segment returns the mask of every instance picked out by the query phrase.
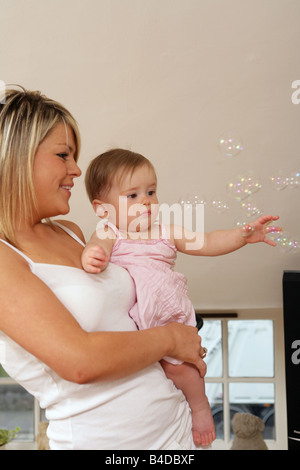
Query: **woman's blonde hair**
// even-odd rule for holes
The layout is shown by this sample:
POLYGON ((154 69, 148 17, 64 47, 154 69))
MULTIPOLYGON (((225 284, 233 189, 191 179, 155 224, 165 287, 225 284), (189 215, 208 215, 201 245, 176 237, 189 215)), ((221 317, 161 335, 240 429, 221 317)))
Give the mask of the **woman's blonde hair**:
POLYGON ((76 121, 68 111, 59 103, 48 98, 37 91, 28 91, 19 86, 22 90, 11 89, 6 91, 4 96, 0 97, 0 136, 0 236, 15 246, 17 246, 15 235, 15 228, 22 228, 17 224, 22 220, 31 220, 36 206, 35 192, 33 182, 33 167, 35 154, 39 145, 57 124, 62 123, 70 126, 73 131, 76 145, 75 159, 78 159, 80 148, 80 136, 76 121))

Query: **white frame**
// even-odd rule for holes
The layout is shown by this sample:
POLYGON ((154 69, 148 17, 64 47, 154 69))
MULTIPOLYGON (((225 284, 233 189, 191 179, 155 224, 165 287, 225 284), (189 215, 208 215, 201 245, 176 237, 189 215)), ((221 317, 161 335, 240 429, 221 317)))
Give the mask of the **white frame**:
POLYGON ((236 319, 225 315, 234 311, 228 311, 206 311, 197 310, 197 313, 209 314, 209 320, 222 320, 222 345, 223 373, 223 377, 208 377, 205 379, 206 383, 221 383, 223 386, 223 408, 224 430, 224 439, 217 439, 212 446, 212 450, 230 450, 232 443, 230 435, 229 384, 245 382, 250 383, 273 383, 275 390, 275 418, 276 440, 265 440, 269 450, 287 450, 287 423, 286 400, 285 373, 284 335, 283 320, 283 313, 282 309, 266 309, 233 309, 237 316, 236 320, 251 320, 256 319, 273 321, 274 343, 274 377, 253 377, 249 378, 241 377, 229 377, 228 370, 228 337, 227 322, 236 319))

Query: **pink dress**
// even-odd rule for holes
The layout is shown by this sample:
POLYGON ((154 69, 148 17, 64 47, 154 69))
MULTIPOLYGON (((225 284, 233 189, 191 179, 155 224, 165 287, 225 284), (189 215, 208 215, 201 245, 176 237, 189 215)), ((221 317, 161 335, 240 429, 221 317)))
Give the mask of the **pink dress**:
MULTIPOLYGON (((129 312, 139 329, 147 329, 152 327, 165 325, 173 321, 196 326, 195 312, 192 303, 188 297, 187 282, 183 274, 174 271, 177 249, 166 237, 163 227, 161 238, 153 240, 131 240, 123 238, 116 227, 109 224, 116 234, 117 238, 112 251, 110 261, 126 269, 135 281, 137 301, 129 312)), ((179 362, 169 358, 164 358, 170 362, 178 364, 179 362)))

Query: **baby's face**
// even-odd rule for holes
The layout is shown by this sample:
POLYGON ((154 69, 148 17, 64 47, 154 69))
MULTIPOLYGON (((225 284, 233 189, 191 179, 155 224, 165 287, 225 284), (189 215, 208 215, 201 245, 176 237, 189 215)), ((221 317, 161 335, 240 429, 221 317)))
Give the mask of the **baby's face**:
POLYGON ((134 170, 133 174, 127 174, 119 181, 117 177, 114 180, 108 195, 105 199, 105 202, 114 206, 115 210, 116 225, 120 230, 124 230, 128 232, 143 232, 148 230, 157 217, 158 211, 158 201, 156 193, 156 175, 152 168, 145 165, 134 170))

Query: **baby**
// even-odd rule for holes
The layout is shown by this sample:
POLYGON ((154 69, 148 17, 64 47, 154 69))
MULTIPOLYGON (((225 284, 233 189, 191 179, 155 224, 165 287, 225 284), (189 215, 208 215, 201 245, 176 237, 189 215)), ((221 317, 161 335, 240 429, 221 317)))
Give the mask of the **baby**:
MULTIPOLYGON (((98 156, 90 164, 86 174, 86 188, 96 214, 102 219, 83 252, 82 263, 85 270, 90 273, 97 273, 104 270, 109 261, 127 269, 135 282, 137 301, 129 313, 140 330, 162 325, 174 321, 196 326, 195 312, 187 293, 187 284, 184 276, 173 270, 177 251, 193 255, 214 256, 231 252, 249 243, 263 241, 271 245, 276 244, 265 236, 266 225, 279 217, 263 216, 246 227, 203 234, 187 232, 181 227, 172 225, 164 226, 157 222, 158 211, 157 180, 153 165, 142 155, 122 149, 114 149, 98 156)), ((161 362, 166 374, 184 394, 190 406, 192 414, 193 438, 196 445, 209 446, 215 438, 214 423, 209 403, 205 393, 204 379, 193 365, 176 361, 166 356, 161 362)))

